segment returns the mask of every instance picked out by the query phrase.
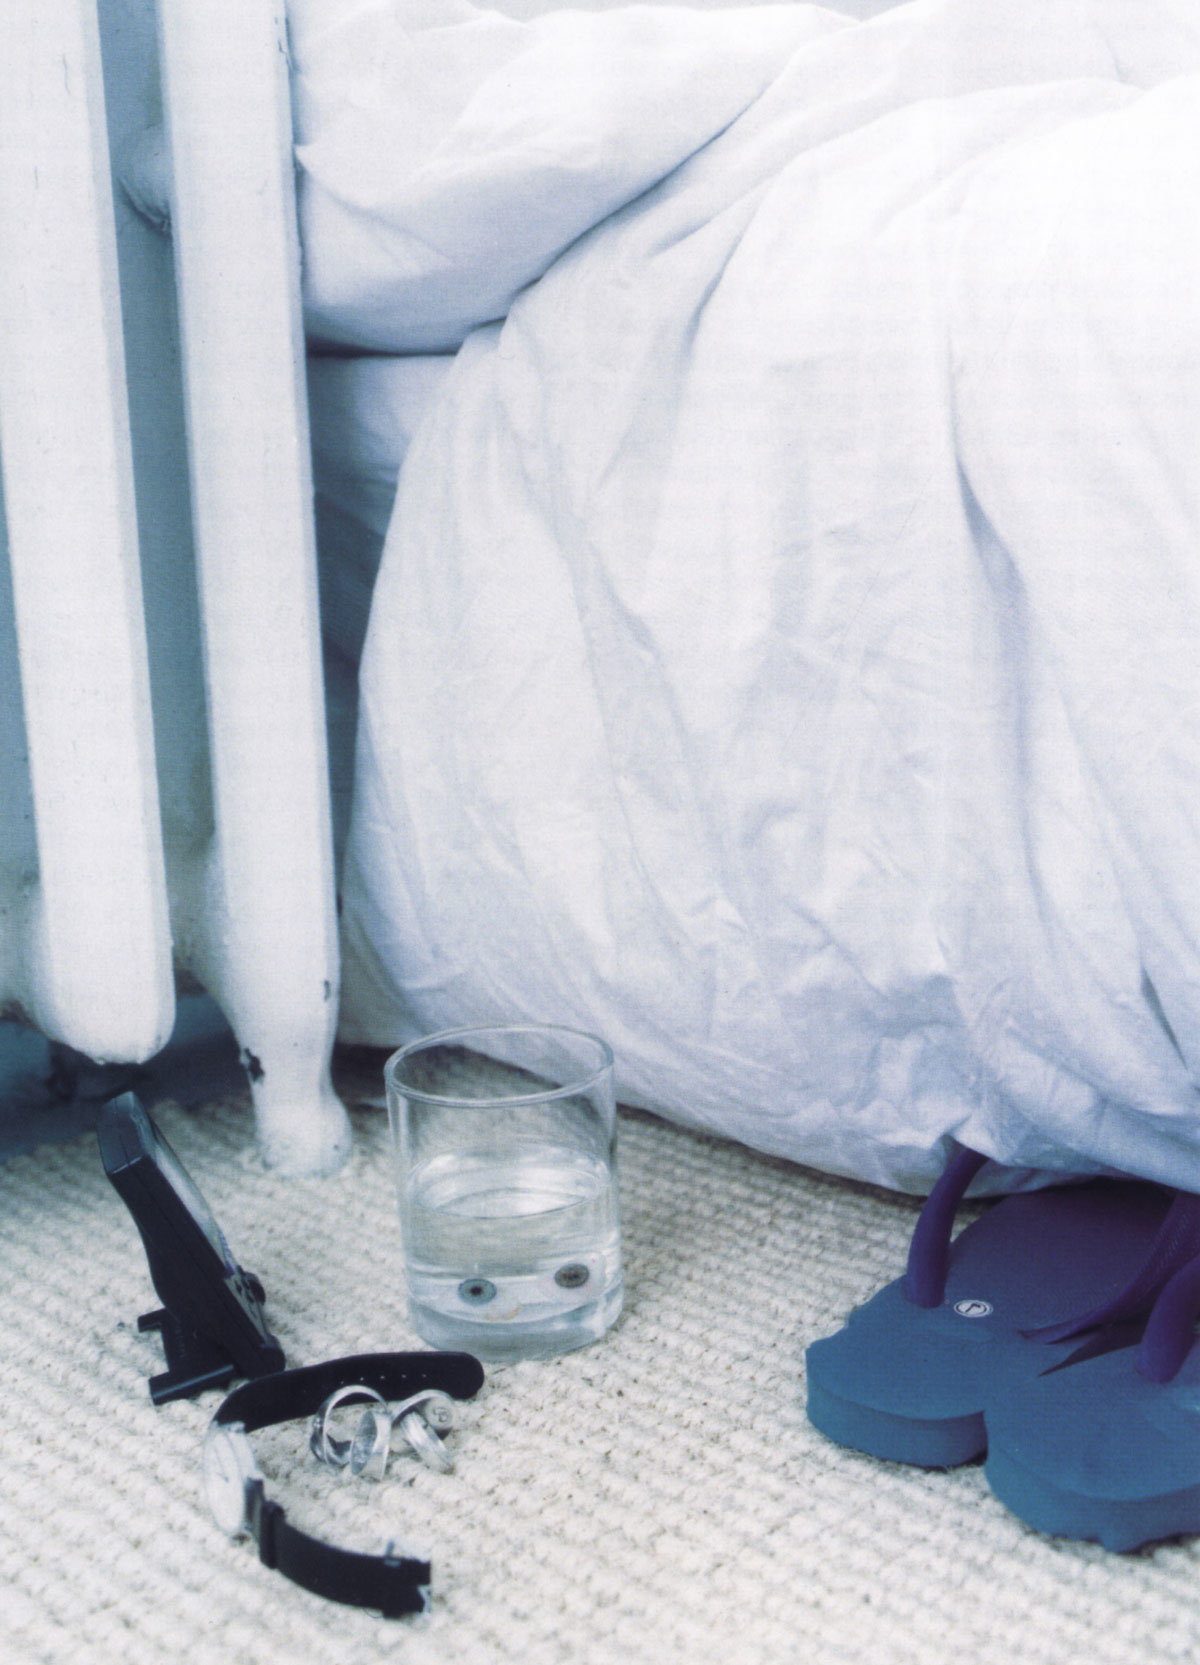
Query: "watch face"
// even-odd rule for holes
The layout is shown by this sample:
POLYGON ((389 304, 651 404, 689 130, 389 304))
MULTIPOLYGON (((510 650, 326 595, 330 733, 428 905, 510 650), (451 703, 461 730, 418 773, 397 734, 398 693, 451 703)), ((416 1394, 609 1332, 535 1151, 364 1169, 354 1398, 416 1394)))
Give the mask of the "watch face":
POLYGON ((246 1505, 247 1482, 262 1478, 245 1432, 240 1424, 221 1425, 214 1422, 209 1426, 203 1450, 203 1472, 205 1495, 216 1524, 231 1537, 243 1536, 249 1529, 246 1505))

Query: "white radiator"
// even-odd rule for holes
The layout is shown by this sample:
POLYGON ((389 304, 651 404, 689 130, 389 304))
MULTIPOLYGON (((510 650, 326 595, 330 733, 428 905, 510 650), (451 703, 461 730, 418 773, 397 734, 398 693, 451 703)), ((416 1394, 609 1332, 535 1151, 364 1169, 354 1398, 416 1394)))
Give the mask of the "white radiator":
POLYGON ((42 0, 6 9, 0 24, 0 460, 6 540, 0 537, 0 1003, 95 1061, 143 1061, 164 1046, 173 1025, 177 973, 192 973, 226 1012, 252 1079, 259 1144, 266 1161, 295 1172, 332 1171, 348 1153, 348 1121, 328 1079, 338 993, 338 963, 284 22, 276 0, 160 0, 158 21, 137 1, 42 0), (149 120, 159 99, 159 61, 174 177, 174 249, 136 220, 111 185, 110 145, 149 120))

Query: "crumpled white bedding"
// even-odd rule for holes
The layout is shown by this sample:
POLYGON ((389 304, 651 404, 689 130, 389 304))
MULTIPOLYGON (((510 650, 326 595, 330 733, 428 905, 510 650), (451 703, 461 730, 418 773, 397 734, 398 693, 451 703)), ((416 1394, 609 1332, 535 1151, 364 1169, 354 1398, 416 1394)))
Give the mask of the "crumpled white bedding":
POLYGON ((909 1190, 927 1187, 954 1136, 1018 1168, 1133 1171, 1200 1190, 1200 214, 1200 24, 1192 7, 1153 0, 920 0, 862 24, 807 6, 715 15, 643 8, 515 26, 465 8, 450 28, 410 4, 365 9, 377 73, 355 81, 352 41, 324 96, 314 89, 334 32, 314 28, 298 56, 307 81, 303 195, 309 306, 331 339, 411 349, 465 344, 418 428, 403 471, 364 650, 354 812, 343 881, 344 1037, 387 1044, 439 1026, 505 1018, 574 1022, 611 1041, 625 1099, 814 1166, 909 1190), (443 114, 434 145, 408 116, 427 97, 443 114))
POLYGON ((349 667, 356 668, 361 655, 377 572, 394 504, 400 468, 413 435, 453 362, 451 355, 403 356, 368 355, 309 357, 307 374, 319 564, 322 630, 325 642, 349 667))

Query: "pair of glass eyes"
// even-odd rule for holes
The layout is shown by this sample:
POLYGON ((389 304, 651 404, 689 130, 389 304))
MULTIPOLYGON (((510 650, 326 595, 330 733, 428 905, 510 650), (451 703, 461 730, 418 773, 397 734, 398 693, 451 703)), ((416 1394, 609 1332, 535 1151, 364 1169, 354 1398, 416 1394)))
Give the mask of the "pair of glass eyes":
MULTIPOLYGON (((457 1295, 464 1304, 474 1306, 484 1306, 493 1302, 499 1292, 496 1284, 491 1280, 480 1275, 474 1275, 461 1281, 457 1287, 457 1295)), ((553 1282, 561 1289, 571 1291, 581 1289, 590 1282, 593 1274, 588 1265, 582 1262, 572 1262, 560 1267, 553 1275, 553 1282)))
POLYGON ((314 1416, 310 1432, 310 1449, 317 1460, 331 1467, 347 1467, 353 1475, 374 1480, 382 1480, 391 1454, 393 1430, 398 1428, 411 1451, 428 1466, 445 1473, 453 1470, 453 1459, 442 1440, 454 1424, 453 1400, 435 1388, 410 1396, 392 1409, 375 1390, 359 1385, 341 1388, 329 1396, 314 1416), (350 1407, 366 1403, 366 1409, 359 1412, 353 1433, 338 1432, 350 1407))

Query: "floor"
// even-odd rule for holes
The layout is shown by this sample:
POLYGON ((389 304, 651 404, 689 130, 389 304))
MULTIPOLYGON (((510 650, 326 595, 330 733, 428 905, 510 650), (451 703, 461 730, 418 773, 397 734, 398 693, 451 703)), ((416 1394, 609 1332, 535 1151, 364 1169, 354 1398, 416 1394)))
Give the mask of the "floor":
POLYGON ((44 1144, 63 1142, 94 1126, 97 1110, 103 1099, 128 1086, 150 1107, 168 1098, 189 1109, 245 1085, 234 1036, 213 1002, 202 994, 180 996, 175 1028, 167 1048, 143 1066, 98 1066, 67 1048, 50 1043, 39 1033, 12 1021, 0 1021, 0 1162, 44 1144))

